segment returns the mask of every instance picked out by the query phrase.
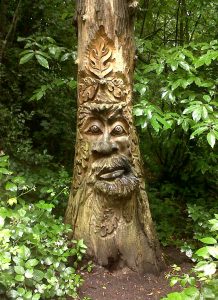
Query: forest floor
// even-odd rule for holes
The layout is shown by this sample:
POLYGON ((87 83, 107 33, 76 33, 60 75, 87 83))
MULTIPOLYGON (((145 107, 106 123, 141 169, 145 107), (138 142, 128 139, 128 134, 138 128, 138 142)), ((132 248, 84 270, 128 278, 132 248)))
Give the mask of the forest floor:
POLYGON ((192 264, 185 255, 178 250, 172 247, 168 247, 164 249, 164 255, 166 263, 166 269, 158 276, 150 274, 140 276, 136 273, 126 268, 122 270, 112 272, 100 266, 94 266, 91 272, 81 272, 85 282, 78 292, 82 300, 85 296, 90 298, 93 300, 159 300, 168 293, 179 290, 179 286, 169 287, 169 281, 165 276, 172 270, 171 265, 176 264, 181 267, 181 273, 188 272, 192 266, 192 264))

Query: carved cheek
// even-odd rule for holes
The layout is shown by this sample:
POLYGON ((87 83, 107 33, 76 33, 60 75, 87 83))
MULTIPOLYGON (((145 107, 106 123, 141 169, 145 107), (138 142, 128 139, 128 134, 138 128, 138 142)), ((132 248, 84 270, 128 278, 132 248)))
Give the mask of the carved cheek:
POLYGON ((112 141, 116 143, 117 144, 119 148, 119 152, 128 156, 130 155, 130 145, 128 136, 121 136, 123 137, 112 138, 112 141))

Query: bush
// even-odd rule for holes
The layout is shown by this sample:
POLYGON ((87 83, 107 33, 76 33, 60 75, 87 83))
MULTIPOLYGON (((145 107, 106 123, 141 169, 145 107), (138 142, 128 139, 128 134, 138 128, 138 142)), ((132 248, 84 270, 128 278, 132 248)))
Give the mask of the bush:
POLYGON ((199 240, 204 246, 200 248, 192 255, 193 260, 197 261, 195 266, 191 270, 190 274, 184 274, 181 276, 176 276, 175 273, 181 269, 175 265, 173 271, 170 275, 170 285, 172 286, 179 282, 184 289, 181 293, 177 292, 168 294, 167 296, 161 300, 190 300, 194 299, 199 300, 214 299, 218 299, 218 272, 217 274, 218 266, 218 214, 215 214, 215 218, 208 221, 208 225, 210 229, 209 235, 204 237, 199 240))
POLYGON ((0 155, 0 174, 1 178, 0 193, 0 202, 1 206, 0 211, 0 294, 12 299, 31 299, 35 300, 40 299, 66 299, 66 296, 77 297, 77 289, 81 284, 83 280, 76 272, 77 263, 81 260, 86 248, 82 240, 78 241, 73 241, 73 246, 69 247, 68 236, 72 230, 68 226, 63 223, 61 218, 56 219, 52 212, 54 205, 41 200, 33 204, 24 202, 21 198, 22 193, 19 192, 24 190, 28 191, 24 177, 16 176, 8 169, 8 157, 4 155, 0 155))

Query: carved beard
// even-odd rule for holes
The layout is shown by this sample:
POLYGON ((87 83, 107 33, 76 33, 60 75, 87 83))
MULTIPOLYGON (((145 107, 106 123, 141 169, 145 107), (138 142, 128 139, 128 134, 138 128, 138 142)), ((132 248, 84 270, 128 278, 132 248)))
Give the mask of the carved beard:
POLYGON ((137 188, 139 183, 138 178, 134 174, 130 162, 126 156, 122 155, 115 155, 108 158, 102 158, 95 161, 92 165, 91 174, 92 174, 89 183, 94 184, 94 188, 97 193, 101 193, 105 196, 116 198, 124 198, 130 195, 137 188))

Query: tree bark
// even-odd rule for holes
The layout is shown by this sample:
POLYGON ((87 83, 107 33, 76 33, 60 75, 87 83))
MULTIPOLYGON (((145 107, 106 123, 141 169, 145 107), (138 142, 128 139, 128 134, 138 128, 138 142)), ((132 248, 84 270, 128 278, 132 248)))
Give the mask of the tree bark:
POLYGON ((101 265, 106 267, 121 268, 126 266, 140 273, 150 272, 158 273, 163 266, 163 261, 153 226, 143 180, 142 167, 137 138, 132 115, 132 87, 134 63, 133 15, 136 1, 120 0, 78 0, 77 5, 78 39, 78 95, 77 136, 73 183, 66 213, 66 222, 73 225, 73 238, 78 239, 83 238, 88 248, 86 253, 101 265))

